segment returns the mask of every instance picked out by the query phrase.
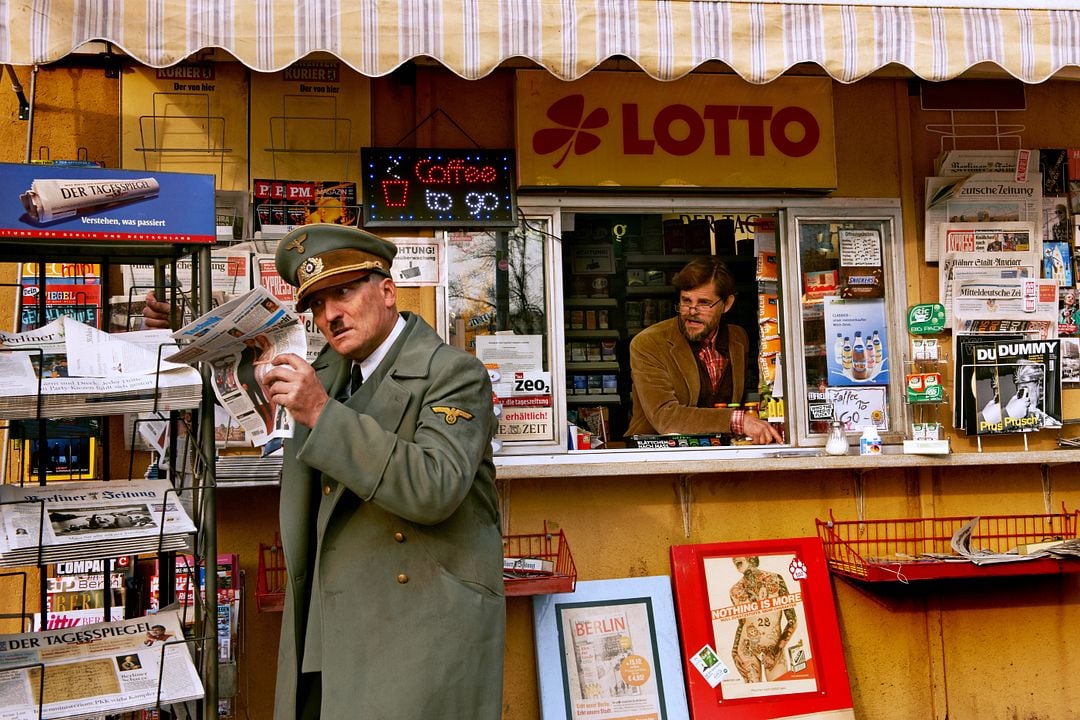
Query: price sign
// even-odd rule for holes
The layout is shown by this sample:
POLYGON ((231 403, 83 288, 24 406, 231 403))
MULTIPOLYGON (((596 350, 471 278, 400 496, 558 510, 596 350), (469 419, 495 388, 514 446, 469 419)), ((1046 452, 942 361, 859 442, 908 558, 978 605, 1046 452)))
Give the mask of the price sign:
POLYGON ((369 227, 384 226, 516 227, 517 223, 514 191, 516 162, 512 150, 396 148, 362 148, 362 186, 364 225, 369 227))

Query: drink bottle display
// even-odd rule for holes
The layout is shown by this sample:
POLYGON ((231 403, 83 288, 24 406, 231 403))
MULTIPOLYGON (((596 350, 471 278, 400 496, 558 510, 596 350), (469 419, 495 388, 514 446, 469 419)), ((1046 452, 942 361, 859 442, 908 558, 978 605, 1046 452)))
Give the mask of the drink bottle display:
POLYGON ((863 340, 861 331, 856 331, 854 341, 852 347, 852 375, 854 379, 860 380, 868 378, 867 350, 863 340))

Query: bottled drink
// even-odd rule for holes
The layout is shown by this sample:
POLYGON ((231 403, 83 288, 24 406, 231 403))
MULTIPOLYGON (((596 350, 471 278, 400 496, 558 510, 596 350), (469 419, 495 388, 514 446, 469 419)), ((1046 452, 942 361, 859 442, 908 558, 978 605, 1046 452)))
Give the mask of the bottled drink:
POLYGON ((839 365, 843 365, 843 359, 844 341, 842 333, 837 333, 834 343, 833 351, 835 362, 839 365))
POLYGON ((844 370, 849 370, 852 366, 852 346, 849 337, 843 337, 842 358, 841 364, 844 370))
POLYGON ((868 375, 867 353, 865 344, 864 344, 861 331, 856 331, 854 341, 852 347, 852 375, 854 379, 861 380, 866 379, 868 375))
POLYGON ((882 343, 877 330, 873 332, 871 343, 874 351, 875 360, 876 364, 880 364, 883 359, 883 350, 882 343))

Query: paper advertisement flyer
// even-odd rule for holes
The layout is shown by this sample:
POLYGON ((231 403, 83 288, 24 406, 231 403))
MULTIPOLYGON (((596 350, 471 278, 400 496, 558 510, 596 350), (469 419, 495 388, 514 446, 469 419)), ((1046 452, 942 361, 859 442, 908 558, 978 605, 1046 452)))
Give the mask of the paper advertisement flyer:
POLYGON ((864 385, 888 385, 890 361, 884 299, 852 300, 827 295, 823 300, 826 338, 838 338, 831 343, 826 352, 829 381, 829 386, 864 385))
POLYGON ((813 655, 802 590, 801 563, 795 554, 783 553, 772 555, 721 557, 711 557, 703 560, 716 651, 724 662, 731 661, 735 670, 720 683, 721 693, 725 699, 749 698, 814 692, 819 690, 817 660, 813 655))
POLYGON ((568 684, 569 718, 576 720, 598 718, 610 720, 635 718, 658 720, 661 716, 661 700, 658 689, 656 670, 659 666, 649 605, 645 601, 610 604, 559 605, 557 610, 566 670, 565 680, 568 684))

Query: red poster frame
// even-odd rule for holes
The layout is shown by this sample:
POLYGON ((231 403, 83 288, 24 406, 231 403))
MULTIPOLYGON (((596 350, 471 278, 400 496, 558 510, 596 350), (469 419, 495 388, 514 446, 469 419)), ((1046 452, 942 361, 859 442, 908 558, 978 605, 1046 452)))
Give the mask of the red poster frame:
MULTIPOLYGON (((789 717, 812 717, 819 712, 831 718, 853 718, 851 694, 828 569, 821 540, 816 537, 671 546, 673 584, 691 716, 695 720, 764 720, 789 717), (735 587, 727 581, 734 577, 740 585, 742 576, 733 559, 758 557, 756 567, 767 564, 774 570, 786 562, 786 571, 770 573, 784 578, 788 593, 805 619, 804 635, 812 662, 809 680, 791 681, 782 694, 767 694, 767 682, 747 680, 734 668, 733 647, 726 636, 718 641, 715 629, 734 616, 739 607, 731 598, 732 607, 710 608, 709 591, 727 598, 735 596, 735 587), (707 646, 731 671, 713 687, 694 661, 707 646), (714 587, 710 587, 707 567, 714 573, 714 587), (723 586, 717 568, 725 568, 723 586)), ((775 599, 784 595, 765 595, 774 606, 771 613, 762 613, 757 606, 745 609, 749 617, 779 616, 784 612, 775 599)))

